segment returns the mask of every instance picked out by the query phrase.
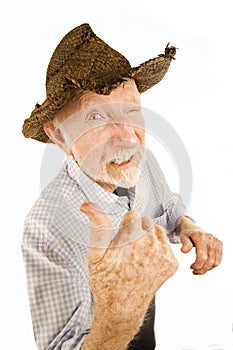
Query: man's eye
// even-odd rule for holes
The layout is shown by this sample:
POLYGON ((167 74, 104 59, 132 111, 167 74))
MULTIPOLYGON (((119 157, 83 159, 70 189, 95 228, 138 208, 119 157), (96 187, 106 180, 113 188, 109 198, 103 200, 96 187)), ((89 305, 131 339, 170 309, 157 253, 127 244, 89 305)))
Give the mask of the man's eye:
POLYGON ((92 114, 89 118, 89 120, 98 120, 102 118, 102 116, 100 114, 96 113, 94 114, 92 114))
POLYGON ((140 106, 134 106, 136 107, 132 107, 127 110, 126 113, 130 113, 135 112, 133 113, 137 112, 140 112, 141 110, 140 106))

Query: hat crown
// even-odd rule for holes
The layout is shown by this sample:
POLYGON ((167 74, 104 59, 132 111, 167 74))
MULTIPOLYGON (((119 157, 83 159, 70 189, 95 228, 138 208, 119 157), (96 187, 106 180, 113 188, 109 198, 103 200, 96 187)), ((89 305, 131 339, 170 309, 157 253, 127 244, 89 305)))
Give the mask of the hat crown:
POLYGON ((61 41, 56 48, 52 56, 47 70, 46 83, 46 87, 47 97, 58 95, 58 93, 63 94, 64 90, 75 88, 93 90, 99 93, 109 93, 111 84, 115 85, 118 82, 131 78, 132 70, 130 64, 124 56, 112 48, 99 38, 96 35, 88 24, 84 24, 70 31, 61 41))
POLYGON ((91 28, 89 24, 85 23, 75 28, 65 35, 56 48, 53 53, 48 66, 47 70, 46 79, 46 83, 56 75, 62 68, 71 57, 75 51, 79 49, 82 44, 89 39, 91 35, 95 35, 91 28))

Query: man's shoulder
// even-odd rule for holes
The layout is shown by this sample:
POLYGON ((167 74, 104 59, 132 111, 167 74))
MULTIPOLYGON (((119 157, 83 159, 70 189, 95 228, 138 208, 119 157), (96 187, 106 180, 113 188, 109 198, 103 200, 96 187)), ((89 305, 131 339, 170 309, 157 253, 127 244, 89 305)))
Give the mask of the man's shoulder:
POLYGON ((54 228, 54 224, 59 222, 66 221, 69 215, 70 209, 73 205, 78 206, 81 201, 81 192, 78 186, 71 177, 69 177, 64 166, 57 175, 41 192, 37 200, 35 201, 27 215, 24 222, 24 228, 23 241, 39 243, 40 244, 45 244, 54 228))
POLYGON ((86 238, 85 228, 88 221, 86 217, 79 209, 82 203, 85 201, 84 194, 77 181, 76 181, 63 169, 42 191, 39 197, 32 207, 25 220, 24 228, 23 241, 32 244, 40 244, 44 245, 50 238, 52 239, 56 237, 65 237, 73 240, 77 242, 84 242, 86 238))

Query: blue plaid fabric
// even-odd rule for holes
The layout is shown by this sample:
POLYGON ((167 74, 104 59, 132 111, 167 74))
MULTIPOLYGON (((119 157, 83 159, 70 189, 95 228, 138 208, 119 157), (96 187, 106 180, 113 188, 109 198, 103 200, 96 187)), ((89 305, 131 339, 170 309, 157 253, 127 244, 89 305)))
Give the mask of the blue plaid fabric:
POLYGON ((95 202, 107 212, 112 221, 115 235, 122 217, 130 207, 140 212, 142 216, 147 216, 153 219, 154 223, 161 225, 169 231, 169 238, 172 243, 179 243, 179 238, 173 231, 176 226, 178 218, 185 215, 185 207, 179 195, 171 191, 156 160, 151 152, 146 150, 142 164, 142 170, 138 185, 128 191, 128 196, 120 197, 104 189, 83 173, 78 166, 72 156, 67 157, 60 172, 52 182, 45 188, 25 219, 24 233, 22 240, 22 249, 25 265, 28 291, 34 334, 38 349, 43 350, 63 350, 80 349, 83 342, 88 334, 92 324, 94 309, 93 299, 88 284, 88 274, 86 262, 86 255, 89 237, 89 222, 87 218, 79 209, 82 203, 88 201, 95 202))

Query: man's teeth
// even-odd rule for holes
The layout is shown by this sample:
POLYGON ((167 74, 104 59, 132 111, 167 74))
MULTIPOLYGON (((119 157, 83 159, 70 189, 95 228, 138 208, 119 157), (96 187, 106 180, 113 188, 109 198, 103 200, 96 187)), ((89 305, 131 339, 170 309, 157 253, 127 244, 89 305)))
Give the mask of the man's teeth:
POLYGON ((114 164, 120 165, 125 162, 129 161, 130 158, 125 159, 119 158, 117 159, 115 159, 110 162, 112 163, 116 163, 114 164))

